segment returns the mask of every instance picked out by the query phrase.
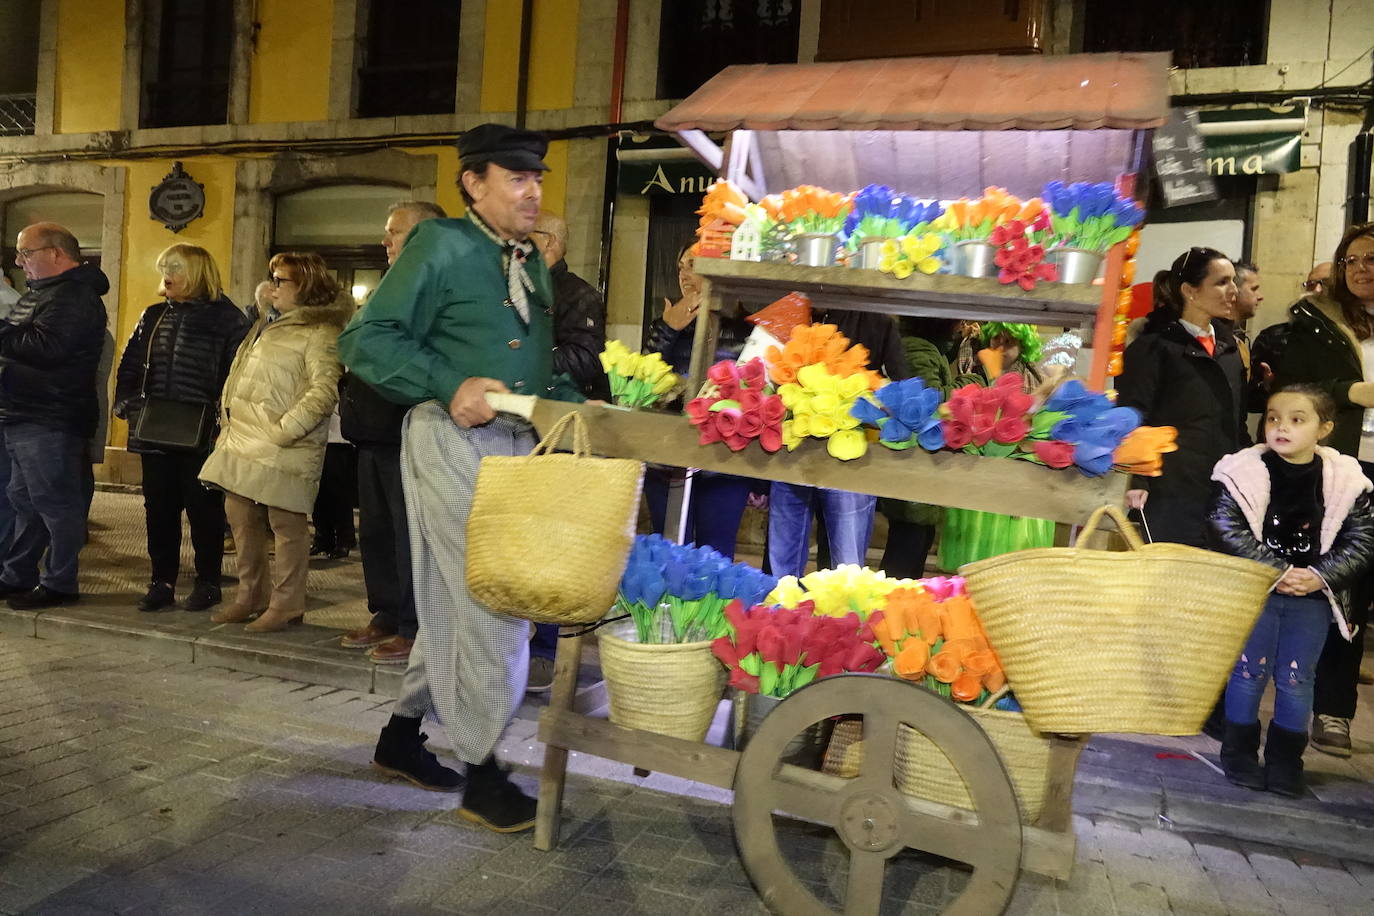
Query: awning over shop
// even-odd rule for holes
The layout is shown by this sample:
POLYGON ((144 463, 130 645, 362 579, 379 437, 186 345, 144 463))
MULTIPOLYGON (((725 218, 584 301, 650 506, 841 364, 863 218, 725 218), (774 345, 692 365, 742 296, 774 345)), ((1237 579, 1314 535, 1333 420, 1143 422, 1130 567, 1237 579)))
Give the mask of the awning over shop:
POLYGON ((1168 53, 1105 53, 1039 57, 986 55, 934 58, 905 58, 788 65, 740 65, 728 67, 655 123, 659 128, 672 131, 779 130, 982 130, 1139 129, 1160 126, 1168 118, 1168 53))
MULTIPOLYGON (((1144 153, 1140 130, 1164 124, 1169 115, 1167 53, 1044 56, 984 56, 890 59, 795 65, 731 66, 655 122, 658 128, 673 132, 712 170, 727 175, 754 199, 804 182, 847 191, 879 182, 904 193, 947 199, 979 196, 987 185, 998 185, 1023 198, 1038 195, 1047 181, 1111 181, 1138 170, 1144 153), (728 153, 709 138, 707 132, 730 132, 728 153)), ((666 176, 657 188, 681 187, 685 176, 666 176)))

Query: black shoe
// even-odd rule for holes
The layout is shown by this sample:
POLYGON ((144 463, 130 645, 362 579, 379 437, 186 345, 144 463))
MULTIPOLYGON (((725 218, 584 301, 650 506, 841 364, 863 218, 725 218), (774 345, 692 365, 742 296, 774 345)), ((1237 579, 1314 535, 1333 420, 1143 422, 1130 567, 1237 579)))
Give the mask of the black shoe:
POLYGON ((1266 738, 1264 772, 1267 791, 1287 797, 1299 797, 1305 793, 1302 756, 1308 742, 1308 733, 1292 731, 1278 726, 1271 720, 1266 738))
POLYGON ((77 603, 80 598, 79 594, 62 592, 50 589, 42 584, 28 592, 11 596, 7 603, 10 608, 16 610, 38 610, 77 603))
POLYGON ((342 560, 347 558, 350 553, 350 548, 345 546, 339 546, 328 551, 328 558, 332 560, 342 560))
POLYGON ((1217 701, 1202 728, 1203 734, 1219 742, 1223 741, 1226 733, 1227 723, 1224 711, 1224 693, 1222 698, 1217 701))
POLYGON ((1258 753, 1260 742, 1260 725, 1258 721, 1244 726, 1227 721, 1220 751, 1220 761, 1227 780, 1236 785, 1255 790, 1263 790, 1265 786, 1265 775, 1259 764, 1258 753))
POLYGON ((140 599, 137 605, 138 610, 142 612, 154 612, 171 608, 175 602, 174 587, 170 584, 155 581, 150 584, 145 595, 140 599))
POLYGON ((458 815, 463 819, 499 833, 514 833, 531 829, 536 823, 537 801, 524 794, 509 778, 509 772, 498 765, 492 756, 484 764, 468 766, 468 783, 458 815))
POLYGON ((206 611, 211 607, 220 603, 222 599, 222 590, 218 584, 197 580, 183 604, 185 610, 195 612, 206 611))
POLYGON ((457 772, 440 764, 435 754, 423 746, 428 737, 418 731, 419 720, 393 716, 391 721, 383 728, 374 752, 373 766, 385 773, 403 778, 426 790, 452 793, 462 787, 463 781, 457 772))
POLYGON ((311 545, 309 551, 309 556, 319 556, 328 554, 334 549, 332 544, 318 540, 314 540, 311 545))
POLYGON ((13 596, 26 594, 33 591, 33 586, 15 586, 0 580, 0 598, 8 598, 13 596))

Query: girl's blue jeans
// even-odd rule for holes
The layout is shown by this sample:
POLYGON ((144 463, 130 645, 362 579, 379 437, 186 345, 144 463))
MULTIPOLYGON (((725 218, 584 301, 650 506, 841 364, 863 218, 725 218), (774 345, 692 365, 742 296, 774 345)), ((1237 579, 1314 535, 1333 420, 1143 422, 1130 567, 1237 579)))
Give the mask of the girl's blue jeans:
POLYGON ((1225 693, 1225 718, 1239 726, 1258 721, 1261 698, 1270 679, 1275 684, 1274 724, 1291 731, 1307 733, 1312 709, 1314 670, 1326 639, 1331 612, 1327 599, 1320 593, 1302 597, 1276 594, 1270 596, 1254 627, 1230 677, 1225 693))

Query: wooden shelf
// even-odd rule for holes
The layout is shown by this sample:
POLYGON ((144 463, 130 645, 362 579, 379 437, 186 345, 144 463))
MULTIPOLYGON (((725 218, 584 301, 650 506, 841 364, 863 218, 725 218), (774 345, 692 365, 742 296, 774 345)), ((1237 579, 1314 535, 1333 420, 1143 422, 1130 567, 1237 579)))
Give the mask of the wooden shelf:
POLYGON ((839 267, 816 268, 773 262, 736 261, 720 258, 696 258, 695 271, 710 281, 712 295, 752 302, 771 302, 790 290, 806 293, 816 306, 870 311, 898 315, 953 317, 983 321, 1003 321, 1062 327, 1091 327, 1102 299, 1102 287, 1090 284, 1065 284, 1042 282, 1030 293, 1013 284, 1005 285, 994 279, 916 273, 902 280, 879 271, 839 267))
MULTIPOLYGON (((604 456, 629 458, 677 467, 692 467, 748 477, 843 490, 959 508, 1046 519, 1068 524, 1081 524, 1094 509, 1106 503, 1123 504, 1128 477, 1121 473, 1090 478, 1073 469, 1056 470, 1021 460, 975 456, 957 452, 928 453, 918 448, 898 452, 873 443, 864 457, 844 462, 829 456, 821 440, 807 439, 793 452, 766 453, 756 442, 737 454, 721 443, 700 446, 698 432, 683 415, 504 395, 490 397, 499 409, 527 416, 538 430, 547 430, 564 414, 578 410, 587 419, 593 451, 604 456)), ((570 435, 564 444, 571 448, 570 435)))

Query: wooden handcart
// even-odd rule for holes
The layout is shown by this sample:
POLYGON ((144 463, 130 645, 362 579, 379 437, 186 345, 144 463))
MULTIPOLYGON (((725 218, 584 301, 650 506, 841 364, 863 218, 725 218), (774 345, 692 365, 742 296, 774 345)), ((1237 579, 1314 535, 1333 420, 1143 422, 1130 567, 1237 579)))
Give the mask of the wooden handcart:
MULTIPOLYGON (((584 638, 569 629, 559 641, 550 704, 541 716, 539 737, 546 747, 541 779, 535 847, 546 851, 557 846, 568 754, 574 751, 735 791, 733 814, 742 860, 764 899, 780 913, 829 913, 782 860, 770 816, 776 810, 836 829, 851 853, 846 913, 876 913, 885 862, 903 849, 914 848, 973 866, 972 878, 949 913, 997 913, 1009 898, 1019 869, 1065 880, 1071 872, 1076 847, 1070 818, 1073 776, 1083 737, 1051 737, 1047 794, 1038 820, 1022 825, 1012 785, 992 743, 972 718, 953 704, 914 685, 880 676, 848 675, 818 681, 787 698, 767 718, 743 752, 622 727, 574 710, 584 638), (943 751, 968 785, 973 811, 912 798, 897 791, 894 772, 898 725, 915 727, 943 751), (864 761, 858 778, 843 778, 778 762, 788 740, 814 723, 844 715, 864 715, 864 761)), ((755 449, 738 454, 697 446, 695 430, 680 417, 504 395, 492 396, 499 409, 526 416, 542 430, 570 411, 582 411, 591 428, 593 449, 603 455, 666 463, 690 460, 700 468, 825 487, 843 479, 846 489, 975 509, 1022 513, 1068 523, 1083 519, 1095 506, 1123 499, 1125 481, 1118 475, 1092 479, 1020 462, 950 453, 892 452, 881 448, 841 467, 818 443, 807 443, 791 454, 772 456, 755 449)))
MULTIPOLYGON (((1066 879, 1074 861, 1071 803, 1073 775, 1084 737, 1051 737, 1048 794, 1035 824, 1022 824, 1012 784, 989 738, 968 714, 942 698, 895 679, 853 674, 814 682, 777 705, 743 752, 627 729, 573 711, 583 638, 571 634, 559 644, 551 702, 540 720, 540 739, 546 744, 535 843, 540 850, 556 846, 568 752, 577 751, 734 790, 733 815, 742 862, 767 904, 788 915, 832 912, 797 879, 779 850, 771 815, 777 810, 836 829, 850 854, 845 913, 877 914, 886 863, 903 848, 916 848, 973 866, 973 877, 948 912, 987 915, 1004 909, 1020 870, 1066 879), (895 789, 895 757, 902 723, 922 733, 946 755, 967 784, 972 810, 912 798, 895 789), (855 714, 864 716, 864 755, 860 774, 849 779, 779 763, 790 738, 820 720, 855 714)), ((1149 131, 1167 119, 1167 55, 1125 54, 1043 58, 940 58, 728 68, 656 122, 753 199, 805 182, 848 191, 874 182, 943 199, 975 196, 990 183, 1029 198, 1051 179, 1131 182, 1144 170, 1149 131), (721 147, 711 133, 727 134, 721 147)), ((959 454, 873 449, 856 461, 835 462, 814 439, 783 455, 699 447, 695 430, 681 418, 534 400, 522 411, 542 430, 568 410, 587 411, 595 451, 607 455, 968 509, 1077 523, 1105 503, 1122 503, 1126 485, 1123 475, 1090 478, 1020 462, 959 454)), ((797 289, 821 307, 1081 328, 1092 343, 1091 385, 1105 386, 1125 250, 1119 244, 1108 256, 1102 286, 1045 284, 1030 292, 989 279, 916 275, 901 281, 876 271, 698 259, 706 307, 696 324, 689 390, 695 393, 715 355, 719 314, 744 302, 767 303, 797 289)))

